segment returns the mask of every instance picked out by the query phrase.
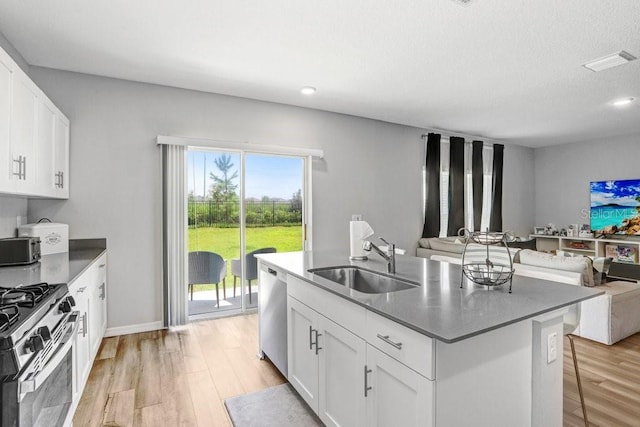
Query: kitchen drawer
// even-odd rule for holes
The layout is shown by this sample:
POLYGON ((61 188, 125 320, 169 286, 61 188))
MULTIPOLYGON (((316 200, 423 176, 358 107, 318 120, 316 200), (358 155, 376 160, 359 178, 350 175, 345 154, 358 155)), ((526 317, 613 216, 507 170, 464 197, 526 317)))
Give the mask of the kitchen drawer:
POLYGON ((432 338, 426 336, 370 311, 366 312, 366 341, 380 350, 390 356, 431 380, 435 379, 434 357, 435 351, 435 346, 432 338))
POLYGON ((349 301, 315 285, 300 279, 290 274, 287 277, 287 294, 294 298, 356 335, 364 339, 365 336, 366 312, 365 308, 349 301))

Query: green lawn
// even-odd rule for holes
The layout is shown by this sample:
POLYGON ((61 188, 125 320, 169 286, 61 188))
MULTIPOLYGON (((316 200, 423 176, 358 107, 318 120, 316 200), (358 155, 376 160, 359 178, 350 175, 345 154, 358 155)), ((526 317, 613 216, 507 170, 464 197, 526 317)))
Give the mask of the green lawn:
MULTIPOLYGON (((227 262, 227 288, 232 287, 233 281, 230 259, 239 258, 240 248, 240 228, 219 228, 209 227, 211 228, 188 229, 188 245, 189 251, 210 251, 220 254, 227 262)), ((274 227, 259 227, 246 229, 246 252, 248 253, 256 249, 267 247, 275 247, 277 252, 302 251, 302 226, 285 227, 280 225, 274 227)), ((194 291, 215 289, 214 285, 206 286, 194 286, 194 291)))

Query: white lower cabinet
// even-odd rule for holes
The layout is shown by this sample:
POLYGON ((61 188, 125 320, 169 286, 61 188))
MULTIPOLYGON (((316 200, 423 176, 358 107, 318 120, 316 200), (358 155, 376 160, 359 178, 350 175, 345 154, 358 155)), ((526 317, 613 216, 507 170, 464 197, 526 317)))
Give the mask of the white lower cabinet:
POLYGON ((366 426, 432 426, 434 410, 434 383, 401 363, 371 346, 367 345, 366 367, 367 371, 366 426))
MULTIPOLYGON (((414 344, 411 337, 398 333, 387 325, 381 331, 386 340, 381 343, 386 346, 388 341, 400 346, 400 352, 393 357, 377 342, 373 345, 363 338, 370 325, 364 326, 365 313, 363 308, 351 304, 356 316, 350 316, 348 306, 334 296, 293 279, 288 282, 288 380, 327 426, 388 426, 393 425, 430 427, 434 425, 434 403, 435 381, 428 379, 400 361, 405 359, 411 361, 414 344), (331 319, 348 319, 343 323, 346 328, 331 319), (357 314, 361 310, 362 324, 357 314), (405 342, 394 342, 401 337, 405 342), (358 334, 349 330, 350 325, 358 334), (299 286, 312 287, 304 289, 299 286)), ((431 353, 423 355, 425 360, 432 362, 433 358, 431 353)), ((372 323, 370 328, 378 328, 377 324, 372 323)), ((430 338, 421 336, 430 343, 430 338)), ((432 352, 432 344, 427 347, 432 352)), ((397 325, 401 330, 407 328, 397 325)))
POLYGON ((294 298, 288 297, 290 349, 289 354, 289 380, 309 405, 319 416, 327 426, 365 426, 364 373, 366 344, 363 340, 315 311, 294 298))
POLYGON ((80 324, 74 345, 75 361, 75 368, 74 403, 77 404, 87 379, 105 331, 106 321, 106 272, 106 252, 95 261, 69 284, 69 291, 75 302, 74 310, 79 312, 78 320, 80 324))
POLYGON ((91 350, 92 354, 97 353, 106 329, 106 253, 98 259, 94 265, 94 285, 92 286, 90 302, 90 310, 91 316, 89 326, 89 330, 91 350))
POLYGON ((74 375, 75 381, 74 388, 75 394, 79 397, 85 381, 89 374, 91 366, 91 353, 88 329, 89 295, 90 291, 90 287, 86 277, 82 276, 74 281, 70 288, 70 295, 74 298, 75 304, 74 310, 79 312, 79 316, 77 320, 80 324, 74 346, 75 358, 75 370, 74 375))

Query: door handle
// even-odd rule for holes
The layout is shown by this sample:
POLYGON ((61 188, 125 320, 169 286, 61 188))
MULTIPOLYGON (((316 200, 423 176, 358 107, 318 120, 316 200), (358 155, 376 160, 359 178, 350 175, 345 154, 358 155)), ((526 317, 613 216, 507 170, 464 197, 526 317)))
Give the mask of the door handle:
POLYGON ((317 345, 319 344, 318 339, 319 336, 321 336, 323 335, 319 333, 317 329, 315 331, 315 354, 318 355, 319 350, 323 349, 317 345))
POLYGON ((364 397, 366 398, 368 395, 368 391, 372 390, 372 387, 368 385, 368 374, 372 372, 372 370, 368 369, 367 365, 364 365, 364 397))

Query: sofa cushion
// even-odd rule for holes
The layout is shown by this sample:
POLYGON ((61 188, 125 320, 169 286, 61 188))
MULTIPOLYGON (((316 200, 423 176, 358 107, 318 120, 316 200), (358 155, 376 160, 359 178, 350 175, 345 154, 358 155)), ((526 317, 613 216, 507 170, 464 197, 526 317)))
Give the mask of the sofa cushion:
POLYGON ((518 253, 519 262, 524 265, 531 265, 553 269, 578 272, 582 274, 582 284, 585 286, 594 286, 591 260, 587 257, 572 257, 558 256, 546 253, 523 249, 518 253))
POLYGON ((429 243, 431 248, 432 249, 444 252, 448 252, 460 254, 463 252, 465 245, 461 243, 457 243, 449 241, 444 239, 434 238, 435 239, 430 239, 429 243))
POLYGON ((430 238, 420 238, 418 241, 418 246, 422 248, 431 248, 430 243, 430 238))

